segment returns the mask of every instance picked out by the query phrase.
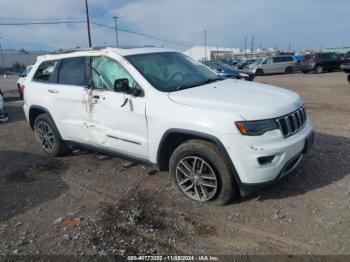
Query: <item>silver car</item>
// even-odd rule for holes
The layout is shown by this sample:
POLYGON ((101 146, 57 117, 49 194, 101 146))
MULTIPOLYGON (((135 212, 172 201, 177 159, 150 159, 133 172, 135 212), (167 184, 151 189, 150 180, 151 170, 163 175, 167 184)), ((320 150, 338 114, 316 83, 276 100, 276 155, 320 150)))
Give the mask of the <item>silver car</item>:
POLYGON ((293 56, 288 55, 285 55, 281 56, 267 57, 262 59, 258 59, 255 63, 251 64, 248 66, 255 74, 256 75, 273 74, 284 73, 289 73, 287 74, 294 73, 296 70, 297 62, 293 56))
POLYGON ((8 115, 5 109, 4 101, 3 96, 3 94, 0 88, 0 122, 4 122, 8 120, 8 115))

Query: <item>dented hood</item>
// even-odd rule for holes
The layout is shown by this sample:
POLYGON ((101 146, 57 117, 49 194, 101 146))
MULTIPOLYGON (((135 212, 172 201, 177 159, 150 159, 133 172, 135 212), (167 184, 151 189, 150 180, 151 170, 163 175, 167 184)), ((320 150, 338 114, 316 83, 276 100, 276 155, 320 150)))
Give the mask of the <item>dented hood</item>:
POLYGON ((255 120, 279 117, 289 113, 300 107, 302 103, 298 94, 294 92, 281 88, 269 85, 254 82, 228 79, 225 80, 183 90, 169 93, 169 98, 174 102, 185 105, 221 111, 232 111, 247 120, 255 120))

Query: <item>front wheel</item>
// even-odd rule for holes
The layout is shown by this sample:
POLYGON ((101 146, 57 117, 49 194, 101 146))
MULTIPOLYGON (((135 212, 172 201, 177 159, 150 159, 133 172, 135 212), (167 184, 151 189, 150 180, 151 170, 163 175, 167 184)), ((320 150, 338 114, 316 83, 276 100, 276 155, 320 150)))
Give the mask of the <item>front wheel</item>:
POLYGON ((191 140, 182 144, 177 148, 176 148, 171 157, 169 168, 172 182, 179 191, 192 200, 220 205, 226 205, 232 198, 236 191, 236 187, 233 176, 231 173, 227 162, 215 144, 206 141, 198 140, 191 140))
POLYGON ((319 65, 315 67, 315 71, 317 74, 321 74, 323 71, 323 70, 322 66, 319 65))
POLYGON ((261 69, 257 69, 255 73, 256 76, 263 76, 264 74, 263 70, 261 69))

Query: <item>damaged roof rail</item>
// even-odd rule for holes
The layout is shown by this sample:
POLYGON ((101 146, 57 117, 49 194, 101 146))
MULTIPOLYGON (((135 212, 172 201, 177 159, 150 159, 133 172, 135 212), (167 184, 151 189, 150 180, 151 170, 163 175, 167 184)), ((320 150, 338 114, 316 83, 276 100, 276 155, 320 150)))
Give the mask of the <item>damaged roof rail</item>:
POLYGON ((107 47, 91 47, 89 48, 77 48, 63 49, 59 49, 55 51, 48 53, 49 54, 64 54, 80 51, 87 51, 100 50, 105 48, 107 47))

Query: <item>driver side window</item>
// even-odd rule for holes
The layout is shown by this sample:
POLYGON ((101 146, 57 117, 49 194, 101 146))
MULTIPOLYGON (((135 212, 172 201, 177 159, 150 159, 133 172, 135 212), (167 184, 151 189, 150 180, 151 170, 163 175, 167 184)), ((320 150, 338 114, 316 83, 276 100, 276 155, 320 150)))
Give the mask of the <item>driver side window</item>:
POLYGON ((272 58, 268 58, 266 61, 266 64, 273 64, 273 59, 272 58))
POLYGON ((130 87, 135 87, 136 83, 129 73, 127 72, 121 64, 114 60, 108 57, 100 56, 102 57, 92 57, 91 60, 92 81, 93 85, 96 89, 102 89, 106 88, 109 90, 114 91, 114 82, 116 79, 120 79, 124 78, 128 79, 130 87))

